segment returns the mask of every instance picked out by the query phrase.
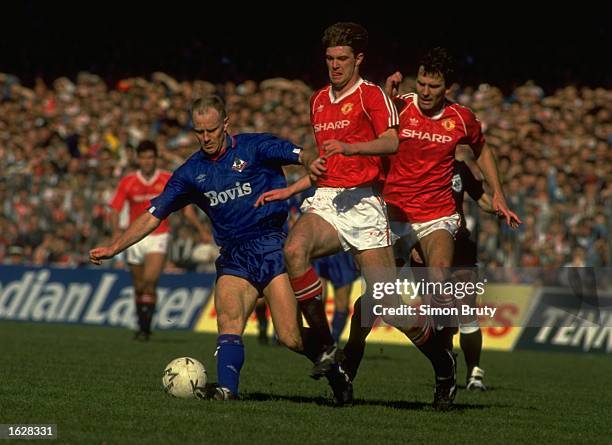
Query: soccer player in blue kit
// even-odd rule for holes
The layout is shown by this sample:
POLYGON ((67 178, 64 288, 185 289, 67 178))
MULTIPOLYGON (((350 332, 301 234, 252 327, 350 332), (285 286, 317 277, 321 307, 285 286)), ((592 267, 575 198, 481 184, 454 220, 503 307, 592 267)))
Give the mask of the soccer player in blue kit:
MULTIPOLYGON (((123 234, 109 246, 93 248, 90 252, 90 261, 95 264, 112 257, 152 232, 167 216, 193 202, 211 218, 215 242, 221 247, 220 255, 216 262, 217 276, 215 299, 218 329, 217 365, 218 383, 196 393, 200 397, 225 400, 237 398, 240 371, 244 361, 244 349, 242 335, 247 319, 252 312, 258 297, 263 295, 270 308, 272 319, 280 342, 289 348, 305 355, 316 364, 322 347, 306 328, 300 329, 297 319, 297 306, 284 263, 283 248, 288 207, 286 202, 275 202, 263 207, 255 207, 255 200, 266 191, 287 186, 281 165, 300 164, 303 150, 290 142, 266 133, 240 134, 232 137, 228 132, 229 122, 222 99, 217 96, 209 96, 195 100, 192 108, 193 129, 201 148, 173 173, 162 193, 151 201, 151 207, 133 222, 123 234)), ((326 376, 335 393, 343 390, 344 378, 336 378, 333 370, 326 376)))

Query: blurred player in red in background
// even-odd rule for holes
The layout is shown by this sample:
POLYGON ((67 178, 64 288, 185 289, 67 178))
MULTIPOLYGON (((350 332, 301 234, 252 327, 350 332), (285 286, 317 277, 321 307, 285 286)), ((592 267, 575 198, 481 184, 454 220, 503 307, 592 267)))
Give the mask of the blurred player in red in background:
MULTIPOLYGON (((126 250, 126 261, 129 265, 133 281, 134 298, 139 329, 135 335, 134 339, 148 340, 151 333, 151 323, 156 303, 156 289, 158 281, 165 264, 170 236, 169 231, 170 227, 168 221, 164 220, 155 231, 126 250)), ((125 176, 121 180, 109 205, 111 209, 110 220, 113 240, 117 239, 121 233, 119 221, 119 214, 127 201, 129 207, 129 221, 132 222, 149 208, 151 199, 159 195, 163 190, 172 173, 157 168, 158 150, 155 143, 148 140, 143 140, 136 149, 138 170, 125 176)), ((205 227, 200 223, 192 207, 185 207, 185 216, 201 233, 206 231, 205 227)))

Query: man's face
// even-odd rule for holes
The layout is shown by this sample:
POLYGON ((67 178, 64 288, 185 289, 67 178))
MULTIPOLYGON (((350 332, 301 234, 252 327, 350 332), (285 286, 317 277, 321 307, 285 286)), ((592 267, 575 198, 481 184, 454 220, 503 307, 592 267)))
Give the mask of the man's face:
POLYGON ((446 86, 443 76, 439 73, 436 74, 426 73, 421 65, 419 69, 416 81, 416 87, 418 106, 425 114, 432 115, 437 113, 443 106, 446 90, 446 86))
POLYGON ((151 175, 155 171, 157 158, 154 151, 149 150, 138 153, 137 157, 137 161, 139 169, 143 174, 147 176, 151 175))
POLYGON ((201 148, 206 154, 213 157, 220 153, 226 143, 226 133, 228 126, 229 118, 222 119, 218 111, 213 108, 208 108, 202 113, 194 113, 193 117, 194 131, 201 148))
POLYGON ((326 54, 326 61, 330 82, 334 90, 339 91, 343 90, 347 86, 353 86, 351 81, 355 81, 359 75, 358 68, 363 58, 363 54, 359 53, 356 57, 351 47, 347 46, 327 47, 326 54))

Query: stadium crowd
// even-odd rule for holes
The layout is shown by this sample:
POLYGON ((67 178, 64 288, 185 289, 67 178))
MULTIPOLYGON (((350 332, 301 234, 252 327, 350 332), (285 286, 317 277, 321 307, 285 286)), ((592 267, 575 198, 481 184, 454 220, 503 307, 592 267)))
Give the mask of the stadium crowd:
MULTIPOLYGON (((270 132, 306 147, 314 143, 310 125, 308 100, 313 89, 301 81, 278 78, 257 82, 214 84, 200 80, 180 82, 161 72, 154 73, 150 78, 126 78, 110 88, 99 76, 83 72, 73 81, 63 76, 48 86, 39 78, 32 88, 24 87, 17 77, 0 72, 0 264, 46 264, 63 267, 87 266, 89 248, 105 243, 110 234, 106 207, 121 176, 134 168, 134 148, 142 139, 152 139, 159 145, 163 168, 173 170, 199 147, 190 131, 189 108, 193 98, 215 91, 227 101, 232 132, 270 132)), ((506 193, 511 206, 524 222, 519 231, 510 230, 493 217, 479 213, 476 206, 468 201, 469 224, 479 242, 479 258, 483 264, 505 267, 611 266, 610 228, 612 224, 612 123, 611 118, 612 90, 568 86, 549 95, 533 82, 527 82, 505 97, 494 85, 482 84, 476 88, 455 86, 450 97, 473 109, 481 119, 488 143, 495 148, 506 193)), ((178 217, 172 220, 174 240, 166 270, 213 270, 217 251, 210 236, 202 236, 178 217)), ((413 91, 414 79, 405 79, 401 90, 413 91)), ((290 180, 301 176, 298 169, 287 171, 290 180)), ((111 267, 123 267, 122 257, 107 264, 111 267)))

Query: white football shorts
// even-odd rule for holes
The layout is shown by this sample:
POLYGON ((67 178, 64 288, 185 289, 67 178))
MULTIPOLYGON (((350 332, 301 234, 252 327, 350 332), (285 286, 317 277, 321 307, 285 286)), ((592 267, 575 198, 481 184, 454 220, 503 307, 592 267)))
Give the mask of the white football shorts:
POLYGON ((144 263, 145 254, 154 253, 159 253, 166 254, 170 238, 170 233, 163 233, 161 234, 150 234, 137 243, 129 247, 126 251, 126 260, 128 264, 135 265, 140 265, 144 263))
POLYGON ((338 188, 318 187, 313 196, 305 200, 301 207, 302 213, 313 213, 318 215, 330 224, 336 229, 342 248, 347 251, 353 248, 359 251, 388 246, 392 245, 392 237, 387 215, 386 205, 381 196, 370 187, 338 188))

